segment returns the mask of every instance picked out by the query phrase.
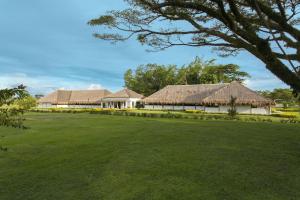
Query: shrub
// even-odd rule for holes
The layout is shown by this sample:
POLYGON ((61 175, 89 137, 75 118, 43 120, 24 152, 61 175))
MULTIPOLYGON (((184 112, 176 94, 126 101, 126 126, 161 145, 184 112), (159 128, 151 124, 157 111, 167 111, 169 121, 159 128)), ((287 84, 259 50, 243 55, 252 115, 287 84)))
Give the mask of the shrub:
POLYGON ((24 110, 17 107, 11 106, 4 106, 0 108, 0 126, 4 126, 18 128, 25 128, 25 126, 23 124, 24 120, 25 120, 23 115, 24 111, 24 110))
POLYGON ((232 118, 233 118, 237 115, 236 102, 237 98, 232 96, 231 97, 229 105, 230 107, 228 110, 228 115, 232 118))
POLYGON ((205 111, 201 110, 185 110, 186 113, 205 113, 205 111))
POLYGON ((30 96, 28 96, 23 98, 22 98, 15 101, 14 104, 15 105, 21 108, 22 109, 27 110, 29 109, 37 106, 37 101, 34 97, 30 96))
POLYGON ((276 117, 291 118, 297 118, 297 113, 289 112, 284 112, 280 113, 273 113, 272 116, 276 117))

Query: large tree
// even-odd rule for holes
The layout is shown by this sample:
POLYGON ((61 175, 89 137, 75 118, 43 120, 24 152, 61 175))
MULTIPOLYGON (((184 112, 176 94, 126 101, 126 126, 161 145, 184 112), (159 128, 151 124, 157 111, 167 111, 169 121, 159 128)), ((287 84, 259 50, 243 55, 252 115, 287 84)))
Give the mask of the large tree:
POLYGON ((277 88, 272 91, 258 91, 260 94, 267 98, 277 101, 289 102, 292 103, 296 101, 297 100, 293 97, 292 90, 290 89, 281 88, 277 88))
POLYGON ((125 85, 126 87, 133 90, 146 96, 150 95, 159 90, 167 85, 170 85, 175 84, 176 80, 176 66, 172 65, 164 66, 165 65, 152 64, 148 64, 146 65, 142 65, 138 67, 137 68, 134 72, 130 69, 126 71, 124 75, 125 85))
POLYGON ((129 3, 129 8, 124 10, 110 11, 105 15, 98 17, 100 18, 90 20, 89 25, 103 25, 112 30, 107 33, 96 33, 95 36, 104 40, 117 41, 123 41, 134 36, 143 44, 147 44, 157 50, 168 48, 172 46, 184 45, 196 47, 209 46, 218 51, 221 55, 225 56, 235 54, 243 50, 247 51, 262 61, 269 70, 284 82, 292 87, 296 92, 300 92, 300 75, 299 71, 300 55, 300 33, 299 26, 300 20, 299 18, 300 0, 124 0, 129 3))
POLYGON ((226 83, 234 81, 239 81, 241 82, 245 80, 245 78, 250 77, 246 72, 240 71, 240 67, 236 65, 228 64, 230 65, 219 65, 215 64, 213 60, 211 61, 204 62, 197 57, 196 59, 190 63, 179 68, 175 65, 168 65, 150 64, 138 66, 135 71, 130 69, 125 72, 124 76, 125 86, 128 88, 133 90, 146 96, 150 95, 168 85, 189 84, 221 83, 222 82, 226 83))

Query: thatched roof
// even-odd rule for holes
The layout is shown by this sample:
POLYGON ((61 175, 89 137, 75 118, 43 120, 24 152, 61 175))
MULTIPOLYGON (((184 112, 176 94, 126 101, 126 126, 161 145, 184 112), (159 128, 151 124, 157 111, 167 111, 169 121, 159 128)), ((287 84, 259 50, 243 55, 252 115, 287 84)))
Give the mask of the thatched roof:
POLYGON ((105 101, 105 98, 133 98, 142 99, 143 97, 143 95, 136 93, 136 92, 126 88, 124 89, 119 91, 115 93, 111 94, 108 95, 103 98, 105 101))
POLYGON ((270 105, 274 102, 261 96, 255 92, 249 89, 238 82, 235 81, 231 83, 211 84, 187 85, 171 85, 167 86, 159 91, 144 99, 143 98, 143 102, 147 104, 183 104, 188 105, 192 104, 199 105, 228 105, 232 96, 237 98, 236 103, 239 105, 248 105, 261 106, 270 105))
POLYGON ((71 104, 69 105, 76 104, 98 104, 100 99, 107 95, 112 93, 110 91, 106 90, 58 90, 42 98, 37 102, 42 103, 49 103, 53 104, 66 105, 71 104))

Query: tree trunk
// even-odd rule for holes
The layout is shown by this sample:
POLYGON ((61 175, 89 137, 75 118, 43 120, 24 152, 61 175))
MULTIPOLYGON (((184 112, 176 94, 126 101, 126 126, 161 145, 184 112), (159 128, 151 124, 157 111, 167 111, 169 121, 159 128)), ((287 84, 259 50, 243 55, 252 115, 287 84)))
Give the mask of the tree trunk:
POLYGON ((292 71, 274 55, 267 41, 261 40, 262 41, 258 42, 257 47, 258 51, 261 55, 260 59, 266 64, 266 68, 279 78, 281 80, 287 84, 293 89, 299 93, 300 93, 300 78, 297 74, 292 71))

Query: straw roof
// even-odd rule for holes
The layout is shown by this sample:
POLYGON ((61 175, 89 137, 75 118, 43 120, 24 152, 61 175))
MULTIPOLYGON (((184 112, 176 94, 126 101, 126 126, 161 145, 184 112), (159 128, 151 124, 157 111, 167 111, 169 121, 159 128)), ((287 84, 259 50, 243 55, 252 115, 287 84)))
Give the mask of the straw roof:
POLYGON ((126 88, 124 89, 112 94, 110 94, 104 97, 104 99, 107 98, 133 98, 142 99, 144 96, 140 94, 136 93, 136 92, 126 88))
POLYGON ((58 90, 42 98, 37 102, 42 103, 48 103, 62 105, 66 105, 71 104, 69 105, 76 104, 98 104, 100 99, 109 94, 111 94, 111 92, 107 90, 58 90))
POLYGON ((228 105, 232 96, 237 98, 236 103, 239 105, 250 105, 259 106, 272 105, 273 101, 267 99, 261 96, 255 92, 249 89, 238 82, 235 81, 231 83, 211 84, 187 85, 171 85, 167 86, 159 91, 144 99, 143 98, 143 102, 147 104, 180 104, 191 105, 189 104, 198 105, 228 105))

